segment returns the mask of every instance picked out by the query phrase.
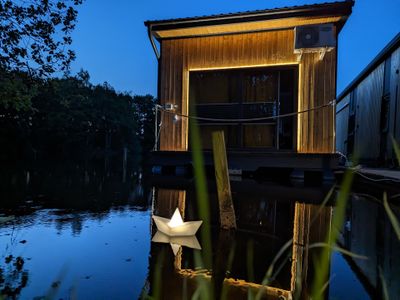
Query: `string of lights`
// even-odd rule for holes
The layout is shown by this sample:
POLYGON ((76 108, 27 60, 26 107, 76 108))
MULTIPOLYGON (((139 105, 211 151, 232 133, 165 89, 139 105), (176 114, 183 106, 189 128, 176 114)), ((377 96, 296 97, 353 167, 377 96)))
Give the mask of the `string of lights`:
POLYGON ((270 116, 254 118, 213 118, 201 117, 179 113, 173 110, 166 109, 162 106, 158 106, 161 112, 165 112, 172 115, 184 118, 192 119, 201 121, 224 122, 230 122, 234 123, 241 122, 239 123, 248 122, 253 122, 260 121, 273 120, 275 119, 289 117, 297 115, 302 114, 316 110, 335 105, 336 101, 337 100, 333 100, 328 103, 318 106, 314 107, 304 110, 285 114, 270 116))
POLYGON ((155 106, 155 112, 156 116, 155 121, 155 139, 154 150, 157 150, 162 126, 162 117, 159 125, 157 120, 158 110, 162 113, 167 113, 174 116, 175 120, 178 120, 178 117, 202 121, 220 122, 237 123, 253 122, 271 120, 295 116, 317 110, 327 107, 331 106, 335 106, 336 102, 336 98, 327 103, 322 105, 295 112, 278 115, 262 117, 254 118, 213 118, 201 117, 179 113, 175 111, 177 107, 176 105, 168 104, 164 106, 157 104, 155 106))

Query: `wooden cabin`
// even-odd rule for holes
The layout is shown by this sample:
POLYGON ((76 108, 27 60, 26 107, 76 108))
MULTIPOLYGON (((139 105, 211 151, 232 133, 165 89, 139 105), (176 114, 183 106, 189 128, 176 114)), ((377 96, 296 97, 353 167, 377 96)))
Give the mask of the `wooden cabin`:
POLYGON ((394 166, 396 160, 391 137, 395 138, 399 142, 400 136, 400 32, 354 80, 337 98, 336 116, 337 136, 336 140, 337 150, 350 157, 354 152, 361 163, 373 166, 394 166))
POLYGON ((337 37, 352 11, 353 1, 339 2, 208 16, 145 22, 153 48, 158 58, 158 99, 161 104, 155 156, 167 163, 175 165, 190 161, 190 123, 197 119, 201 134, 202 144, 208 161, 207 153, 211 148, 211 133, 216 130, 224 130, 230 168, 254 169, 264 165, 271 167, 297 163, 301 158, 306 166, 321 166, 323 157, 331 157, 335 150, 335 113, 334 102, 336 91, 337 37))

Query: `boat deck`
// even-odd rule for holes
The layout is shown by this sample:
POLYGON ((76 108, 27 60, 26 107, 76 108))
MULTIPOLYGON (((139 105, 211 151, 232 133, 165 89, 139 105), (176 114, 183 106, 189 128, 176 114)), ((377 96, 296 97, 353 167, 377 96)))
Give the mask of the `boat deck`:
MULTIPOLYGON (((324 172, 330 172, 339 168, 339 164, 340 156, 336 154, 308 154, 289 152, 260 152, 238 151, 228 151, 227 156, 230 173, 239 175, 243 172, 256 172, 261 170, 278 169, 301 172, 313 171, 324 172)), ((179 174, 179 170, 192 167, 192 151, 153 151, 150 159, 147 163, 154 169, 159 171, 155 173, 162 173, 162 170, 168 169, 179 174)), ((213 156, 211 151, 204 151, 204 162, 207 167, 213 167, 213 156)))

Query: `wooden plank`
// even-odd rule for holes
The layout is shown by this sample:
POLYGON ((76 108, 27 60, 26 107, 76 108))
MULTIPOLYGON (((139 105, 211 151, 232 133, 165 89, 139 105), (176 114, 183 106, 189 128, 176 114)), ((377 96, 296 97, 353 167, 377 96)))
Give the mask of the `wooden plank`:
MULTIPOLYGON (((161 106, 165 104, 168 98, 168 93, 169 83, 168 85, 169 75, 168 73, 169 69, 169 64, 170 52, 169 41, 163 41, 161 44, 161 59, 162 61, 161 70, 160 102, 161 106)), ((168 150, 172 150, 169 145, 170 145, 170 133, 164 128, 168 128, 167 118, 165 113, 161 113, 161 118, 160 122, 163 124, 160 128, 160 134, 159 149, 162 151, 168 150)))
MULTIPOLYGON (((177 113, 183 113, 182 94, 183 72, 175 72, 174 81, 174 87, 173 85, 174 90, 173 101, 176 106, 177 104, 177 113)), ((173 122, 175 129, 175 136, 176 141, 175 142, 177 147, 179 151, 183 151, 187 150, 185 146, 185 135, 182 134, 183 127, 182 119, 177 119, 179 120, 173 122)), ((183 70, 183 40, 176 40, 176 48, 177 48, 175 61, 174 68, 176 69, 183 70)), ((170 116, 172 119, 173 117, 171 114, 170 116)))
POLYGON ((213 149, 214 164, 218 195, 219 206, 220 216, 220 224, 221 228, 226 229, 236 229, 236 221, 232 198, 231 191, 227 159, 225 146, 224 131, 216 131, 212 133, 213 149))
MULTIPOLYGON (((181 111, 183 115, 189 115, 188 99, 189 89, 189 80, 188 73, 189 75, 188 66, 188 59, 189 47, 188 43, 183 43, 182 74, 182 83, 181 106, 181 111)), ((186 134, 189 130, 189 122, 188 118, 181 117, 182 127, 182 131, 181 133, 183 141, 183 150, 186 151, 188 150, 188 134, 186 134)))
MULTIPOLYGON (((324 69, 325 65, 324 61, 318 58, 319 54, 314 54, 315 68, 314 97, 314 102, 311 107, 316 107, 324 104, 324 84, 325 78, 324 69)), ((320 153, 324 146, 324 144, 320 142, 323 141, 323 134, 324 126, 325 122, 319 122, 324 115, 325 108, 317 110, 313 111, 312 115, 313 127, 313 142, 312 146, 315 152, 320 153), (315 126, 321 124, 321 126, 315 126)), ((326 56, 325 58, 329 63, 329 58, 328 60, 326 56)))

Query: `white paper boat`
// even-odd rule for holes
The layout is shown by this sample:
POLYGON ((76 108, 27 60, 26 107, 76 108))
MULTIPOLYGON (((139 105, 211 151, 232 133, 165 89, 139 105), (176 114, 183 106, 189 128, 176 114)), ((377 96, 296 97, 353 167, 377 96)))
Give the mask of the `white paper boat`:
POLYGON ((175 256, 179 250, 181 246, 183 246, 194 249, 201 250, 201 247, 196 237, 197 236, 180 236, 174 237, 168 236, 160 231, 157 231, 155 235, 153 236, 152 241, 152 242, 163 243, 169 243, 174 253, 175 256))
POLYGON ((158 230, 167 235, 172 237, 177 236, 194 236, 201 225, 203 221, 193 221, 185 222, 183 221, 178 208, 177 208, 174 213, 171 219, 169 219, 157 216, 152 216, 158 230))

